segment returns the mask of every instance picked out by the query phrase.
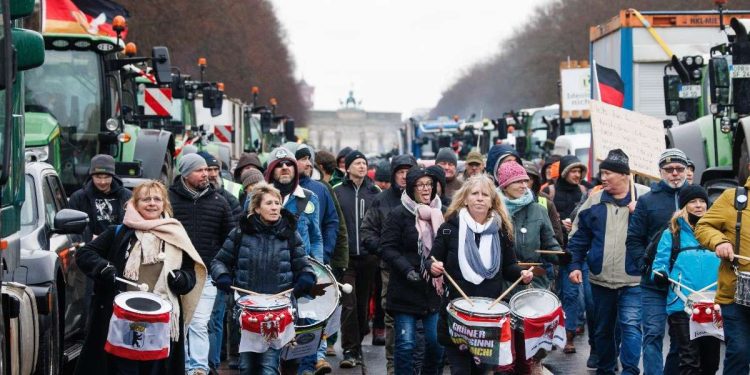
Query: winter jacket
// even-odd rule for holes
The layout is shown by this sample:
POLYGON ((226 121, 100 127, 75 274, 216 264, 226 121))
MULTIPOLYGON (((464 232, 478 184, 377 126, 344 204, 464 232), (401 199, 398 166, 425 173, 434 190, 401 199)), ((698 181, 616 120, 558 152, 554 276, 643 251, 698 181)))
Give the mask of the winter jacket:
POLYGON ((298 186, 293 192, 286 197, 283 207, 298 217, 296 228, 302 239, 306 254, 322 262, 324 261, 323 242, 319 219, 320 207, 318 197, 315 193, 298 186), (304 199, 305 195, 309 199, 302 212, 298 212, 298 207, 297 200, 304 199))
POLYGON ((106 230, 111 225, 121 224, 124 217, 125 205, 132 195, 131 191, 123 187, 122 181, 117 177, 113 177, 111 185, 111 189, 107 194, 103 193, 96 188, 90 176, 85 183, 83 188, 78 190, 72 194, 69 200, 69 208, 81 211, 89 215, 89 222, 85 230, 83 235, 86 242, 90 241, 94 235, 98 236, 106 230))
MULTIPOLYGON (((496 298, 501 295, 505 288, 507 281, 514 281, 520 277, 522 269, 517 263, 512 241, 501 228, 500 232, 501 252, 502 261, 501 268, 493 278, 487 279, 478 285, 466 281, 462 276, 459 264, 458 255, 459 220, 458 215, 452 215, 439 229, 433 245, 431 255, 443 263, 446 274, 450 275, 468 296, 477 297, 496 298)), ((446 307, 450 301, 462 297, 446 278, 444 285, 446 289, 446 294, 443 299, 439 310, 440 316, 438 323, 438 338, 441 344, 453 346, 448 331, 446 320, 446 307)), ((432 261, 426 260, 426 269, 431 267, 432 261)))
POLYGON ((180 221, 188 234, 193 245, 202 258, 204 264, 209 264, 220 248, 228 234, 235 225, 232 221, 231 209, 227 201, 215 190, 209 184, 207 192, 195 199, 185 187, 181 177, 177 176, 169 189, 169 197, 174 213, 173 217, 180 221))
POLYGON ((331 267, 336 268, 344 268, 348 267, 349 258, 348 239, 346 223, 343 217, 343 212, 333 189, 329 183, 322 180, 319 182, 324 185, 330 194, 336 210, 337 216, 339 218, 335 246, 330 262, 331 267))
MULTIPOLYGON (((116 295, 127 290, 127 285, 120 283, 102 283, 96 278, 104 267, 111 263, 118 271, 116 276, 121 277, 126 263, 126 254, 130 246, 130 242, 135 239, 135 231, 123 225, 115 235, 116 226, 112 226, 88 243, 76 253, 76 264, 83 273, 94 280, 94 292, 91 297, 89 326, 82 350, 74 373, 82 375, 91 374, 107 374, 111 372, 112 366, 110 361, 112 357, 104 351, 110 320, 113 313, 113 303, 116 295)), ((161 363, 167 367, 158 373, 162 374, 181 375, 185 374, 185 361, 184 324, 181 313, 179 326, 180 330, 179 341, 171 342, 169 358, 161 363)), ((196 278, 193 260, 188 256, 183 256, 181 269, 186 277, 188 290, 192 289, 196 283, 196 278)))
POLYGON ((362 237, 360 231, 361 226, 366 213, 369 209, 376 195, 380 193, 380 189, 366 176, 361 184, 358 188, 347 175, 340 184, 333 186, 334 191, 341 206, 348 233, 348 239, 349 253, 350 257, 355 256, 364 256, 370 254, 365 247, 361 245, 362 237))
POLYGON ((574 208, 586 198, 586 187, 582 184, 578 184, 574 185, 569 183, 561 177, 552 185, 545 187, 541 192, 552 200, 559 214, 562 219, 569 218, 572 220, 572 215, 574 208))
MULTIPOLYGON (((693 290, 700 290, 717 281, 720 259, 714 253, 700 245, 694 235, 692 227, 682 218, 677 218, 680 226, 680 250, 670 271, 670 260, 672 249, 672 233, 669 228, 663 232, 657 248, 657 252, 652 267, 653 271, 664 275, 669 274, 670 278, 693 290)), ((671 314, 684 311, 684 301, 676 294, 675 290, 679 291, 683 298, 688 296, 692 292, 672 284, 667 295, 667 313, 671 314)), ((706 290, 712 291, 717 290, 715 286, 706 290)), ((648 276, 652 282, 654 274, 648 276)))
POLYGON ((552 226, 555 238, 561 246, 565 243, 565 235, 564 231, 559 214, 554 205, 552 201, 543 196, 536 196, 537 203, 547 210, 547 213, 552 226))
POLYGON ((230 207, 232 220, 231 222, 233 226, 237 224, 239 220, 240 216, 242 216, 243 209, 243 205, 241 205, 239 200, 230 192, 223 187, 216 190, 226 200, 230 207))
POLYGON ((366 214, 360 230, 361 240, 361 244, 369 254, 381 255, 379 248, 385 222, 388 215, 393 209, 401 204, 401 196, 403 189, 396 184, 395 178, 395 174, 398 170, 406 167, 410 168, 417 165, 416 159, 412 156, 407 154, 395 156, 391 162, 391 187, 379 193, 374 199, 370 209, 366 214))
POLYGON ((345 173, 336 168, 331 176, 329 183, 334 187, 344 181, 345 177, 345 173))
POLYGON ((488 152, 487 161, 485 165, 485 169, 487 173, 493 180, 497 181, 496 172, 499 166, 501 161, 506 157, 510 155, 515 156, 517 159, 518 163, 522 165, 521 157, 516 150, 512 146, 505 144, 498 145, 493 145, 488 152))
POLYGON ((325 185, 304 175, 300 177, 300 186, 313 192, 318 198, 319 215, 318 222, 322 237, 324 260, 325 264, 329 264, 336 245, 337 233, 339 226, 339 218, 333 200, 332 194, 325 185))
MULTIPOLYGON (((720 244, 727 242, 733 245, 735 253, 746 256, 750 256, 750 232, 749 228, 750 222, 750 209, 746 209, 742 212, 740 249, 736 248, 735 244, 736 238, 735 225, 737 221, 737 211, 734 205, 736 189, 726 189, 714 202, 712 206, 696 225, 695 236, 701 245, 712 251, 720 244)), ((720 261, 717 292, 715 301, 720 304, 728 304, 734 302, 736 276, 729 261, 720 261)), ((739 260, 739 271, 750 272, 750 261, 739 260)), ((750 178, 743 185, 750 190, 750 178)))
MULTIPOLYGON (((630 214, 627 206, 631 200, 630 191, 624 198, 617 200, 603 189, 590 195, 588 199, 583 203, 573 224, 567 250, 571 252, 573 258, 570 266, 572 270, 581 270, 584 260, 588 263, 590 271, 590 283, 612 289, 638 285, 640 280, 640 271, 635 267, 636 259, 629 259, 626 253, 625 242, 630 214)), ((646 186, 636 185, 636 196, 644 194, 649 190, 646 186)))
MULTIPOLYGON (((630 218, 626 243, 628 259, 632 259, 635 263, 627 266, 631 270, 637 270, 643 273, 645 256, 645 250, 652 238, 659 232, 663 230, 673 215, 679 208, 679 192, 681 188, 672 188, 666 181, 662 180, 652 185, 650 192, 638 198, 636 208, 630 218)), ((650 275, 642 275, 641 285, 648 288, 665 290, 664 288, 656 286, 651 279, 650 275)))
MULTIPOLYGON (((514 213, 512 217, 514 232, 514 248, 517 260, 520 262, 534 262, 551 263, 556 264, 558 261, 556 255, 546 254, 540 254, 535 251, 540 249, 549 250, 562 250, 556 239, 547 210, 534 200, 514 213)), ((533 277, 532 286, 545 289, 549 287, 549 280, 546 275, 533 277)))
POLYGON ((314 271, 307 258, 301 237, 295 228, 297 222, 295 216, 286 209, 282 209, 281 219, 277 223, 270 225, 261 222, 257 215, 241 218, 238 228, 234 229, 227 238, 219 252, 211 264, 211 275, 214 280, 225 273, 233 276, 233 285, 259 293, 274 294, 292 288, 301 273, 307 272, 314 275, 314 271), (235 243, 238 229, 242 232, 239 247, 235 243))

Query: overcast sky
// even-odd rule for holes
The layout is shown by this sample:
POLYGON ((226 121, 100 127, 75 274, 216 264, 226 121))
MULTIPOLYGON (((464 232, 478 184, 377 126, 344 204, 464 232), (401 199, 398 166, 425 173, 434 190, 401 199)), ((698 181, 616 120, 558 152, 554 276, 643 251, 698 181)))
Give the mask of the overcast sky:
POLYGON ((500 43, 523 25, 535 7, 550 0, 390 0, 271 0, 286 31, 290 50, 296 63, 296 77, 303 78, 315 88, 314 109, 337 109, 351 88, 365 110, 401 112, 404 117, 410 115, 414 109, 434 107, 443 92, 466 70, 477 62, 486 60, 497 52, 500 43))

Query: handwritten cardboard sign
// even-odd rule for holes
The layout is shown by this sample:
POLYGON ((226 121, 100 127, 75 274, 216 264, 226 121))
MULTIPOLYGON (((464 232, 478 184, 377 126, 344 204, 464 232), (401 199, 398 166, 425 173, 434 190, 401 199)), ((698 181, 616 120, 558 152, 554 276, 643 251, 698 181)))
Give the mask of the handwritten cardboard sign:
POLYGON ((659 119, 591 99, 590 106, 595 158, 600 161, 605 159, 609 151, 617 148, 621 149, 628 155, 630 168, 632 172, 659 179, 660 175, 658 165, 658 161, 661 154, 666 148, 663 121, 659 119))

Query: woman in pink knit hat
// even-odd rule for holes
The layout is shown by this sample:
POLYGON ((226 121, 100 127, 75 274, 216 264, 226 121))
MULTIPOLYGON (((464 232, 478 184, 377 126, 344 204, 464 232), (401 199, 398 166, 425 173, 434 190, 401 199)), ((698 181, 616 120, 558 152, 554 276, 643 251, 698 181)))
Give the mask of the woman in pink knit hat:
MULTIPOLYGON (((539 204, 530 188, 530 179, 524 167, 517 163, 503 163, 497 173, 498 190, 507 211, 512 221, 514 229, 514 250, 519 263, 534 263, 555 264, 559 262, 557 255, 543 254, 537 253, 536 250, 562 250, 555 237, 553 229, 546 208, 539 204)), ((524 361, 525 355, 524 341, 522 337, 515 340, 516 346, 516 357, 515 374, 531 374, 534 368, 539 368, 546 353, 542 350, 529 360, 524 361)), ((548 276, 544 266, 533 267, 534 278, 530 286, 534 288, 550 289, 550 279, 554 279, 553 275, 548 276)), ((516 293, 522 288, 515 288, 516 293)))

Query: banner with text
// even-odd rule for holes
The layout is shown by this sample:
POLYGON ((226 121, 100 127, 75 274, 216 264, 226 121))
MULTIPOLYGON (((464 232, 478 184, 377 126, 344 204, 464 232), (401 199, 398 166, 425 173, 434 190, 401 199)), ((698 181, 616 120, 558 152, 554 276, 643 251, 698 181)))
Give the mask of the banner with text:
POLYGON ((510 317, 506 316, 495 318, 476 317, 449 309, 448 320, 448 330, 453 343, 463 350, 468 350, 478 363, 496 366, 504 366, 513 363, 513 356, 511 338, 510 317))

